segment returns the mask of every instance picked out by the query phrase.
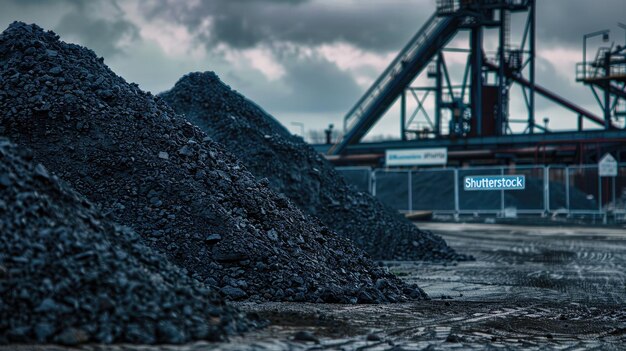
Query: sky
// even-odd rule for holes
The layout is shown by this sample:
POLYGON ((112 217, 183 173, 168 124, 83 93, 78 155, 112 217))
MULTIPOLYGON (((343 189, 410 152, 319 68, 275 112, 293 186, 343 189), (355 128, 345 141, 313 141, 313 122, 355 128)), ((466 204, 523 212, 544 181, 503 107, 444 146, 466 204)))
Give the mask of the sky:
MULTIPOLYGON (((94 50, 115 73, 155 94, 171 88, 180 77, 191 71, 215 71, 226 84, 256 102, 295 133, 301 133, 301 122, 306 131, 323 129, 331 122, 340 129, 345 114, 435 10, 435 0, 152 0, 1 0, 0 25, 4 29, 14 20, 37 24, 60 35, 63 41, 78 43, 94 50)), ((626 0, 537 0, 537 82, 599 115, 601 111, 590 90, 575 80, 575 64, 582 60, 582 34, 604 29, 611 29, 610 41, 623 46, 626 35, 616 22, 626 23, 626 0)), ((549 118, 548 126, 553 129, 570 129, 576 127, 576 115, 538 97, 536 112, 537 119, 542 125, 544 116, 549 118)), ((369 138, 399 135, 399 110, 396 104, 370 133, 369 138)), ((527 118, 519 88, 513 88, 510 110, 512 119, 527 118)), ((460 80, 465 58, 459 54, 445 54, 454 81, 460 80)), ((588 40, 588 58, 601 45, 608 45, 597 38, 588 40)), ((519 41, 520 32, 515 30, 523 21, 522 15, 514 16, 512 42, 519 41)), ((495 50, 497 45, 494 35, 486 34, 485 51, 495 50)), ((466 36, 462 33, 450 44, 456 47, 467 47, 466 36)), ((429 82, 424 76, 416 78, 415 86, 429 82)), ((432 100, 426 100, 425 105, 432 109, 432 100)), ((416 104, 410 99, 409 108, 416 104)))

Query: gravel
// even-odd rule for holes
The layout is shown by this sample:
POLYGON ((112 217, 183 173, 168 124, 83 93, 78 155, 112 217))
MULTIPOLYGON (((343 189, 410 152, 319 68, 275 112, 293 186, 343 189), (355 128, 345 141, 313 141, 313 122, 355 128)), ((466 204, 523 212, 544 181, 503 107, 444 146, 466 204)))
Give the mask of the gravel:
POLYGON ((224 339, 227 335, 245 330, 249 326, 235 309, 225 306, 221 297, 187 276, 181 269, 172 265, 160 254, 145 246, 139 236, 129 229, 117 225, 101 215, 94 205, 49 173, 43 165, 32 163, 32 155, 12 144, 6 138, 0 138, 0 172, 3 180, 0 186, 0 307, 0 344, 8 342, 78 344, 83 342, 178 343, 201 339, 215 341, 224 339))
POLYGON ((423 299, 427 296, 415 285, 409 286, 375 264, 349 241, 336 235, 318 221, 307 216, 286 198, 272 191, 266 178, 258 180, 234 157, 199 129, 178 115, 162 101, 116 75, 89 49, 60 41, 58 36, 37 26, 16 22, 0 35, 0 111, 0 132, 17 144, 32 149, 34 159, 98 205, 117 222, 132 227, 148 245, 164 253, 171 262, 185 268, 192 277, 219 290, 221 295, 228 299, 354 303, 375 303, 423 299))
POLYGON ((251 101, 228 87, 212 72, 195 72, 182 77, 171 90, 159 95, 177 112, 185 115, 188 120, 196 125, 238 157, 255 176, 269 179, 270 187, 288 197, 305 212, 318 218, 326 225, 341 235, 352 240, 375 259, 384 260, 463 260, 469 257, 455 253, 439 236, 420 230, 394 210, 386 206, 370 195, 351 188, 329 163, 299 137, 293 135, 272 117, 251 101))

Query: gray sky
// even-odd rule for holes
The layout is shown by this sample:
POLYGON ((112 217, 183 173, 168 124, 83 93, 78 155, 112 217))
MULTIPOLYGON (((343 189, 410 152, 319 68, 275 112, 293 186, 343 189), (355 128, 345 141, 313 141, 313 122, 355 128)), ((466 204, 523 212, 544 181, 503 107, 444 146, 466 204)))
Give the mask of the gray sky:
MULTIPOLYGON (((14 20, 36 23, 61 35, 62 40, 82 44, 94 50, 118 74, 155 94, 171 87, 179 77, 190 71, 215 71, 225 83, 257 102, 293 131, 300 131, 291 122, 303 122, 307 129, 320 129, 331 123, 340 126, 344 115, 408 40, 434 11, 435 0, 224 0, 190 1, 168 0, 91 1, 71 0, 46 1, 40 0, 3 0, 0 23, 4 29, 14 20)), ((626 22, 626 0, 538 0, 538 41, 537 82, 599 114, 599 109, 590 91, 574 80, 575 63, 581 60, 582 34, 610 27, 612 41, 623 46, 625 34, 616 25, 617 21, 626 22)), ((537 118, 550 117, 550 127, 575 127, 575 115, 538 98, 537 118)), ((372 134, 398 134, 398 112, 395 106, 374 129, 372 134)), ((512 118, 526 118, 520 93, 514 93, 511 108, 512 118)), ((448 60, 452 71, 459 71, 464 58, 451 56, 448 60)), ((597 38, 589 41, 590 53, 602 43, 597 38)), ((495 49, 495 42, 486 42, 486 50, 495 49)), ((462 34, 454 45, 466 45, 462 34)), ((426 78, 419 78, 415 83, 426 82, 426 78)))

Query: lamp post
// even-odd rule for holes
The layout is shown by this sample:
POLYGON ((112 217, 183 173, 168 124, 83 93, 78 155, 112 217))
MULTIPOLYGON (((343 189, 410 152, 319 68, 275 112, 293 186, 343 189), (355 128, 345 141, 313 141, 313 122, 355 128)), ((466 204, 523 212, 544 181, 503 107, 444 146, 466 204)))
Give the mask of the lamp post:
POLYGON ((609 38, 609 32, 611 31, 607 29, 586 34, 583 37, 583 79, 586 79, 587 68, 586 59, 586 43, 588 38, 591 38, 597 36, 602 35, 603 42, 608 42, 609 38))
POLYGON ((304 134, 304 129, 305 127, 303 123, 299 122, 291 122, 290 124, 293 126, 299 127, 300 129, 300 135, 303 139, 305 137, 304 134))
MULTIPOLYGON (((618 22, 618 26, 626 31, 626 24, 624 24, 620 22, 618 22)), ((626 36, 625 39, 624 45, 626 46, 626 36)))

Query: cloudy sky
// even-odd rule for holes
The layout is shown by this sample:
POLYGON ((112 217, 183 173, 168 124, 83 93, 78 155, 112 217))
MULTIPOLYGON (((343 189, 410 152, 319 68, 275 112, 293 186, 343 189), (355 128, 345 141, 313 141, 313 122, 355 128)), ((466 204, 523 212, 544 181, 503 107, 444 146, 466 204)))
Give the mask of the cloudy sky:
MULTIPOLYGON (((82 44, 94 50, 116 73, 154 93, 169 89, 184 74, 191 71, 215 71, 225 83, 257 102, 294 132, 301 131, 293 122, 303 122, 306 129, 321 129, 331 122, 340 127, 344 115, 433 12, 436 0, 200 0, 190 1, 168 0, 84 0, 3 0, 0 23, 3 28, 16 19, 56 31, 66 41, 82 44)), ((611 29, 611 41, 624 46, 625 32, 617 27, 618 20, 626 24, 626 0, 538 0, 537 82, 599 114, 600 110, 590 91, 574 80, 575 63, 581 60, 582 34, 601 29, 611 29)), ((537 119, 549 117, 551 128, 574 128, 575 115, 538 98, 537 119)), ((395 106, 370 134, 398 135, 398 110, 395 106)), ((511 104, 511 118, 525 118, 522 97, 515 87, 511 104)), ((465 60, 462 56, 450 54, 447 60, 453 72, 459 72, 465 60)), ((452 43, 458 47, 466 46, 466 35, 461 35, 452 43)), ((603 43, 596 38, 589 41, 590 53, 603 43)), ((488 38, 485 50, 495 50, 495 43, 488 38)), ((414 84, 428 82, 422 76, 414 84)))

